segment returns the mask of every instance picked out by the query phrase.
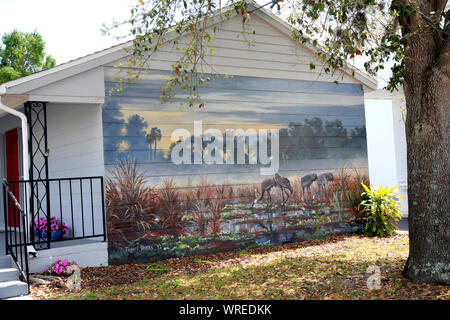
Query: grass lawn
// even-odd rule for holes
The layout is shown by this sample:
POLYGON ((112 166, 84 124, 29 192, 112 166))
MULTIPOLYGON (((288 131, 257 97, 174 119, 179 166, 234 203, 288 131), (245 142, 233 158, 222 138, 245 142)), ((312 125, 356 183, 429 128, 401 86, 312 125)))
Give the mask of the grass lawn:
POLYGON ((400 275, 408 255, 408 236, 403 234, 387 238, 370 238, 359 235, 346 235, 269 247, 197 257, 180 258, 165 260, 153 265, 145 264, 134 264, 96 268, 83 268, 82 273, 82 291, 72 292, 54 286, 40 285, 32 285, 31 294, 37 299, 227 299, 450 299, 450 288, 446 286, 418 285, 409 282, 400 275), (369 276, 366 272, 369 265, 379 266, 381 273, 381 286, 379 290, 369 290, 366 283, 369 276))

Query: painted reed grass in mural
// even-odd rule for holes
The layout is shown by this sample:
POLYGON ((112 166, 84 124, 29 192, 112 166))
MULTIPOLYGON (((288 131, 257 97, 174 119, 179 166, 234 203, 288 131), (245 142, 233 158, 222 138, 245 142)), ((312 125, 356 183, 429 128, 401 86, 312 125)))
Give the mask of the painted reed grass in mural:
MULTIPOLYGON (((140 82, 125 86, 123 91, 107 97, 103 108, 104 156, 108 171, 106 187, 110 263, 159 260, 170 257, 276 244, 327 235, 331 233, 353 231, 358 228, 359 212, 357 207, 361 181, 367 184, 367 151, 362 87, 358 85, 264 79, 237 77, 231 79, 212 77, 211 85, 202 93, 206 103, 205 108, 191 109, 174 102, 162 105, 159 98, 165 74, 161 72, 149 72, 140 82), (278 132, 278 168, 267 175, 261 175, 261 168, 271 167, 270 162, 254 161, 259 158, 261 145, 257 137, 258 132, 272 132, 278 132), (235 136, 226 144, 227 132, 244 132, 240 147, 235 136), (175 165, 172 152, 178 148, 178 156, 190 160, 175 165), (203 130, 195 137, 195 122, 201 122, 203 130), (172 138, 172 133, 181 128, 187 134, 172 138), (208 130, 216 133, 218 138, 202 137, 208 130), (203 161, 205 151, 218 161, 203 161), (210 145, 219 140, 225 143, 212 149, 210 145), (196 150, 201 157, 197 164, 192 150, 196 150), (251 142, 256 140, 257 149, 252 149, 251 142), (179 148, 182 143, 187 149, 179 148)), ((264 149, 267 159, 274 155, 271 135, 268 135, 264 149)), ((107 79, 106 90, 115 84, 107 79)))
POLYGON ((288 179, 291 189, 287 198, 284 190, 275 184, 262 198, 262 193, 264 181, 239 185, 226 183, 218 184, 208 181, 207 177, 200 177, 199 182, 194 184, 190 179, 182 186, 174 182, 172 178, 164 178, 159 185, 150 186, 134 162, 121 162, 112 173, 106 184, 106 194, 110 255, 111 263, 124 263, 132 261, 150 261, 179 256, 208 253, 284 243, 325 236, 338 232, 347 232, 357 230, 360 216, 354 196, 360 196, 360 182, 368 183, 367 174, 354 169, 342 169, 333 174, 333 179, 324 185, 316 180, 310 185, 309 192, 301 190, 302 177, 298 176, 288 179))

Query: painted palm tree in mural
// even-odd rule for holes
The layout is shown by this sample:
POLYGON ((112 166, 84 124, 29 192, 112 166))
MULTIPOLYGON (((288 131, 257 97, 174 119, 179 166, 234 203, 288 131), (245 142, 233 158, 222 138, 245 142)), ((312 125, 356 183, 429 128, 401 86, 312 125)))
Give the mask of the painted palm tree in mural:
POLYGON ((162 134, 160 129, 156 127, 153 127, 150 133, 146 135, 146 138, 149 144, 150 148, 151 161, 156 159, 156 156, 157 142, 161 140, 162 138, 162 134), (153 158, 152 155, 152 146, 154 143, 153 152, 153 158))
POLYGON ((154 141, 154 139, 152 135, 151 134, 147 134, 146 137, 147 142, 149 143, 150 155, 150 160, 152 160, 152 148, 154 141))

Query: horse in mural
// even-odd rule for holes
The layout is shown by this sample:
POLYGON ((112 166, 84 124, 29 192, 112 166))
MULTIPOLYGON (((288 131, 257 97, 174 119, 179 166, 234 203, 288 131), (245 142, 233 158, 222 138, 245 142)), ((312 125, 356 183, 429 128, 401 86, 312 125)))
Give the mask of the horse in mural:
POLYGON ((276 172, 274 178, 268 178, 262 181, 260 191, 261 189, 261 196, 253 202, 252 207, 259 201, 261 201, 264 197, 266 192, 268 196, 269 202, 272 202, 270 191, 274 186, 280 188, 282 195, 282 201, 283 207, 289 198, 289 196, 293 193, 293 189, 290 182, 288 178, 284 177, 277 173, 276 172), (290 194, 286 191, 289 190, 290 194), (286 194, 286 199, 284 198, 286 194))

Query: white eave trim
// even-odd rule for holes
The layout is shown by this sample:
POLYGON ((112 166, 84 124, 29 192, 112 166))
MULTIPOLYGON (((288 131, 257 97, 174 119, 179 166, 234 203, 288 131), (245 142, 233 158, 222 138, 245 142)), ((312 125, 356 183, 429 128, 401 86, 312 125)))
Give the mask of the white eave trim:
POLYGON ((70 103, 93 104, 102 104, 106 101, 104 97, 84 96, 54 95, 47 95, 29 94, 29 101, 45 101, 51 103, 70 103))
POLYGON ((35 73, 21 78, 4 83, 0 87, 0 95, 5 94, 16 94, 27 93, 31 91, 58 81, 65 79, 69 77, 92 69, 122 58, 127 55, 124 49, 132 45, 132 40, 124 43, 84 57, 56 66, 52 68, 35 73))

